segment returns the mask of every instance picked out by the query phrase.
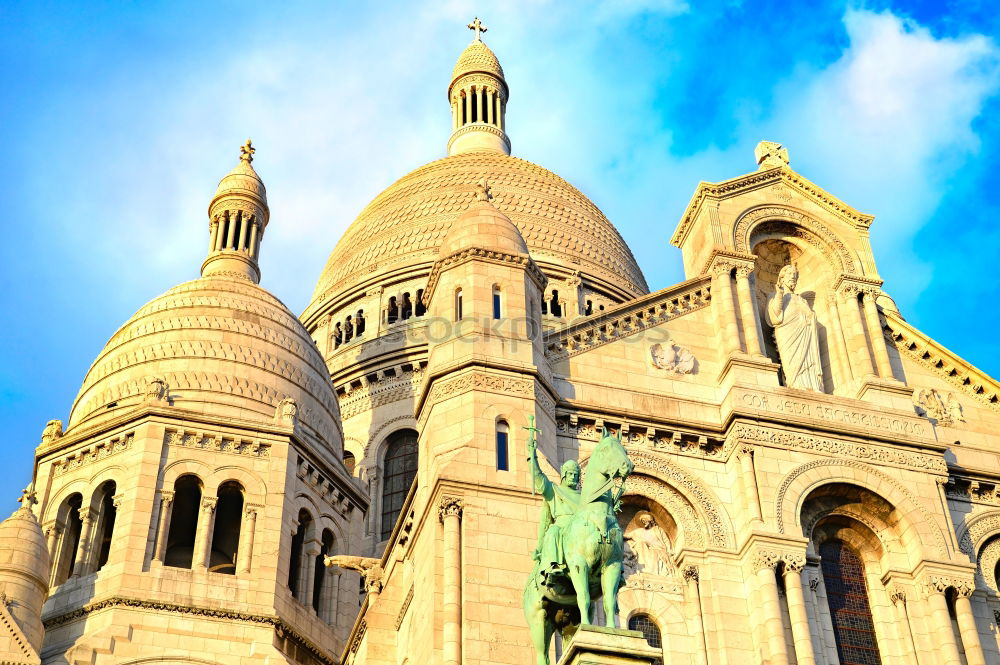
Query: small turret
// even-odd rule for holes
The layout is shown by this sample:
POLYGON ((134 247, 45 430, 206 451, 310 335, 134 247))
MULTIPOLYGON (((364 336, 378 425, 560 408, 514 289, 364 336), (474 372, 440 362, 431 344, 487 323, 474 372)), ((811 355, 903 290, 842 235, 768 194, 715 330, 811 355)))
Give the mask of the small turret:
POLYGON ((269 212, 264 185, 252 166, 254 149, 249 138, 241 148, 239 162, 234 169, 221 180, 209 207, 210 231, 210 240, 208 256, 202 266, 202 275, 224 274, 246 278, 259 284, 260 272, 258 261, 261 240, 269 218, 269 212))
POLYGON ((47 597, 50 568, 49 554, 41 528, 31 508, 36 501, 33 491, 25 490, 19 502, 22 506, 0 525, 0 662, 27 663, 38 662, 45 630, 41 620, 42 607, 47 597))
POLYGON ((500 152, 509 155, 511 151, 510 141, 505 132, 505 115, 509 92, 502 69, 496 56, 482 40, 481 35, 487 29, 477 17, 468 27, 475 31, 475 39, 463 52, 456 63, 448 90, 448 97, 452 108, 453 132, 448 143, 449 155, 478 151, 500 152))

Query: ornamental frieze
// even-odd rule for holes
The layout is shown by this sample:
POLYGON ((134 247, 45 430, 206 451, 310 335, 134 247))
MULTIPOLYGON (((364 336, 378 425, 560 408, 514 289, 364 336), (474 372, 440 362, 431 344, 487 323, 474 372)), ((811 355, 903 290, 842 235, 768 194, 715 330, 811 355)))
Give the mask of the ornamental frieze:
POLYGON ((94 462, 105 459, 130 448, 134 440, 134 431, 124 434, 118 435, 87 446, 64 456, 53 462, 53 469, 56 476, 62 475, 94 462))
POLYGON ((947 464, 941 455, 928 454, 825 437, 794 431, 764 427, 742 423, 738 423, 730 432, 729 439, 767 444, 782 448, 793 448, 838 457, 851 457, 879 464, 885 464, 930 471, 937 473, 947 473, 947 464))
MULTIPOLYGON (((687 456, 724 460, 726 451, 725 440, 701 434, 656 426, 626 419, 614 424, 622 430, 623 443, 630 446, 649 448, 669 453, 675 453, 687 456)), ((557 432, 559 436, 565 436, 587 441, 599 441, 604 420, 583 418, 574 414, 568 415, 559 414, 556 420, 557 432)))
POLYGON ((187 430, 166 429, 164 433, 164 444, 171 446, 205 450, 254 457, 269 457, 271 444, 263 443, 256 439, 201 431, 187 430))

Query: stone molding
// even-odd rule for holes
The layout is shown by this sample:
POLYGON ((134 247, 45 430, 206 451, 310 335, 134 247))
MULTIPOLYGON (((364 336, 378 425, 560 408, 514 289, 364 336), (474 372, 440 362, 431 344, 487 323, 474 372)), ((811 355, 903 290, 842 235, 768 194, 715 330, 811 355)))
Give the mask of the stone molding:
POLYGON ((546 334, 544 340, 545 355, 552 361, 572 357, 603 345, 626 338, 674 319, 687 313, 701 309, 709 305, 711 300, 710 285, 706 278, 696 278, 616 307, 546 334))
POLYGON ((681 532, 684 549, 704 549, 709 539, 708 530, 701 517, 686 497, 671 485, 653 476, 640 473, 631 474, 625 481, 623 500, 630 496, 639 496, 653 501, 660 505, 675 519, 681 532))
POLYGON ((977 550, 987 538, 1000 532, 1000 510, 990 510, 980 514, 972 516, 959 531, 959 549, 975 561, 977 554, 977 550))
POLYGON ((223 619, 272 626, 280 636, 288 635, 305 647, 308 651, 325 665, 339 665, 338 661, 326 655, 326 651, 317 646, 279 617, 213 608, 185 605, 159 601, 145 600, 117 596, 86 604, 72 611, 44 619, 43 624, 47 631, 106 609, 120 608, 150 610, 206 617, 212 619, 223 619))
MULTIPOLYGON (((648 423, 619 418, 616 416, 615 424, 622 430, 623 442, 626 446, 649 449, 691 457, 706 459, 724 459, 727 451, 726 440, 690 431, 684 431, 666 427, 662 428, 648 423)), ((600 417, 582 418, 575 413, 567 414, 563 413, 557 414, 556 423, 558 435, 595 442, 601 439, 601 428, 606 422, 600 417)))
POLYGON ((415 398, 424 376, 423 369, 415 366, 409 371, 398 369, 395 377, 380 376, 377 381, 363 380, 362 387, 350 389, 350 383, 338 389, 337 394, 339 398, 341 418, 345 420, 359 414, 372 410, 377 407, 403 400, 415 398))
POLYGON ((698 479, 677 465, 652 452, 639 450, 629 450, 629 457, 633 462, 638 473, 645 473, 658 479, 662 482, 673 486, 700 514, 707 538, 705 544, 712 547, 729 548, 734 547, 735 537, 731 527, 723 517, 724 513, 721 507, 721 502, 715 494, 698 479))
POLYGON ((331 474, 324 473, 302 456, 298 454, 296 466, 296 476, 301 482, 303 486, 313 490, 313 495, 322 499, 341 516, 345 516, 351 513, 355 507, 356 501, 350 496, 343 492, 339 482, 335 482, 331 474))
MULTIPOLYGON (((531 257, 527 254, 515 254, 482 248, 474 247, 461 250, 436 261, 430 273, 423 295, 423 301, 426 305, 432 298, 442 272, 473 260, 479 260, 499 265, 522 268, 542 291, 545 287, 547 278, 531 257)), ((478 129, 480 125, 470 125, 459 129, 453 135, 453 139, 469 128, 478 129)), ((482 128, 495 129, 484 124, 482 128)))
POLYGON ((454 142, 460 137, 470 133, 482 132, 492 134, 496 136, 502 140, 509 154, 511 148, 510 141, 504 130, 484 122, 477 122, 465 125, 455 130, 451 135, 447 144, 447 149, 449 153, 454 142))
POLYGON ((765 205, 752 208, 741 215, 734 226, 733 233, 734 248, 738 252, 747 254, 750 250, 750 239, 754 230, 758 227, 770 223, 787 224, 791 228, 779 229, 783 233, 808 242, 818 249, 821 255, 830 258, 836 257, 839 271, 852 275, 858 274, 858 270, 849 250, 838 236, 817 219, 795 208, 773 205, 765 205))
POLYGON ((967 597, 971 596, 975 589, 975 585, 974 580, 964 578, 933 574, 926 576, 923 582, 923 589, 926 596, 935 593, 943 593, 949 588, 954 588, 958 594, 967 597))
POLYGON ((192 430, 181 430, 169 428, 165 430, 163 440, 164 444, 171 446, 199 449, 238 455, 256 457, 269 457, 271 445, 254 438, 246 438, 235 435, 230 435, 192 430))
POLYGON ((904 354, 930 370, 937 376, 958 387, 966 394, 976 398, 979 402, 992 408, 996 411, 1000 411, 1000 381, 984 373, 908 324, 896 313, 886 310, 882 310, 885 322, 888 342, 892 344, 900 354, 904 354))
POLYGON ((921 518, 911 525, 917 530, 918 538, 925 547, 933 548, 940 559, 948 559, 945 540, 941 530, 931 514, 921 502, 902 484, 874 467, 861 461, 840 459, 821 459, 802 464, 785 476, 778 490, 775 500, 775 515, 778 532, 784 534, 790 524, 799 524, 799 515, 785 516, 786 504, 791 504, 794 510, 806 493, 793 497, 789 496, 791 486, 803 475, 815 469, 823 469, 828 477, 821 481, 812 483, 807 489, 812 489, 828 483, 847 482, 861 486, 886 500, 889 504, 902 511, 917 510, 921 518), (856 480, 846 480, 830 471, 837 467, 846 467, 862 471, 868 479, 867 483, 856 480), (886 497, 884 487, 892 487, 893 495, 886 497), (875 484, 879 489, 870 489, 869 484, 875 484), (930 538, 932 542, 926 542, 926 538, 930 538), (921 531, 921 525, 927 527, 921 531))
POLYGON ((428 407, 440 401, 475 390, 535 399, 543 409, 552 412, 556 404, 544 389, 537 385, 535 379, 521 375, 511 375, 471 370, 460 373, 456 376, 444 378, 434 382, 421 407, 422 413, 426 414, 428 407))
POLYGON ((791 430, 777 429, 742 423, 737 423, 730 431, 729 437, 742 443, 749 441, 758 444, 767 444, 784 449, 793 448, 841 458, 850 457, 879 464, 888 464, 937 473, 947 473, 947 464, 941 455, 906 451, 894 448, 813 435, 791 430))
POLYGON ((682 595, 683 591, 681 582, 675 578, 654 577, 641 573, 637 573, 629 576, 625 581, 624 588, 631 589, 664 593, 682 595))
POLYGON ((414 592, 414 587, 411 585, 396 617, 394 625, 395 630, 398 631, 401 625, 413 598, 414 592))
POLYGON ((62 456, 52 463, 54 475, 60 476, 97 461, 102 460, 131 448, 134 441, 134 430, 126 433, 116 435, 84 447, 71 453, 62 456))
POLYGON ((870 226, 875 217, 860 212, 844 203, 818 186, 789 168, 775 168, 764 171, 759 171, 719 183, 700 183, 670 241, 673 246, 680 247, 687 235, 703 202, 710 198, 723 198, 731 194, 749 191, 783 182, 815 201, 856 226, 866 228, 870 226))

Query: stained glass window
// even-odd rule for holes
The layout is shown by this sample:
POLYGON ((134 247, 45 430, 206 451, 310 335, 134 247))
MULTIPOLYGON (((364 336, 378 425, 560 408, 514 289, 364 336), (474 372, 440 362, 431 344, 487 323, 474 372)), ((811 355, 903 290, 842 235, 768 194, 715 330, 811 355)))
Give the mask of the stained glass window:
POLYGON ((390 435, 384 462, 384 471, 382 493, 381 540, 385 540, 390 537, 409 489, 416 475, 418 454, 417 441, 417 432, 410 430, 401 430, 390 435))
POLYGON ((839 657, 842 665, 882 665, 877 644, 864 574, 864 566, 858 555, 839 541, 828 541, 820 547, 823 574, 839 657))
MULTIPOLYGON (((662 649, 662 643, 660 631, 657 626, 647 614, 638 614, 631 617, 628 622, 628 629, 633 630, 640 631, 649 645, 658 649, 662 649)), ((662 659, 658 658, 654 660, 653 665, 662 665, 662 659)))

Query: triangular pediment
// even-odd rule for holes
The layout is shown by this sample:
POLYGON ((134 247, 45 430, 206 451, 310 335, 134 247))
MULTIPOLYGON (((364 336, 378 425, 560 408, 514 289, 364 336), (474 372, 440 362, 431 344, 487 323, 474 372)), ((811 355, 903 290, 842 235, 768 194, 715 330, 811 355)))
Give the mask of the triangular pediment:
POLYGON ((21 629, 11 614, 5 603, 0 602, 0 665, 39 665, 41 660, 29 643, 21 629))
POLYGON ((775 203, 780 203, 785 195, 790 197, 793 193, 813 202, 853 226, 860 228, 869 228, 875 216, 862 213, 793 170, 787 166, 772 168, 748 174, 718 183, 700 182, 683 214, 671 240, 672 245, 681 247, 695 220, 703 203, 708 199, 720 200, 736 197, 759 190, 770 188, 769 198, 773 198, 775 203))

